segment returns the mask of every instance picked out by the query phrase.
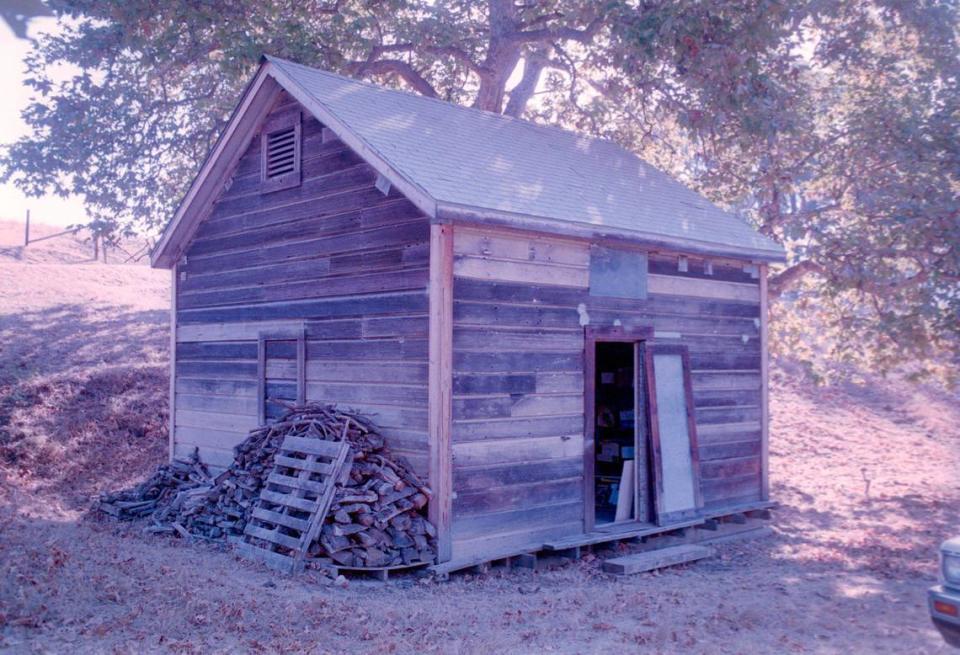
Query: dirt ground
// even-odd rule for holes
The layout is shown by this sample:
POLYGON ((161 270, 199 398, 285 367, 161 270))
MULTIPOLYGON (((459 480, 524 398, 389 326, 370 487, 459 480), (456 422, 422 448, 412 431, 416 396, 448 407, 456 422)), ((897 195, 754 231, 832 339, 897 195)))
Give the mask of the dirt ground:
POLYGON ((602 552, 557 569, 455 576, 445 584, 402 575, 385 584, 352 578, 345 588, 329 587, 314 577, 284 578, 215 547, 190 545, 177 538, 143 535, 138 526, 91 519, 86 512, 95 493, 141 480, 166 454, 168 273, 139 266, 63 263, 47 252, 37 264, 10 257, 0 267, 0 651, 18 653, 260 652, 361 653, 674 653, 947 653, 926 614, 924 589, 935 581, 937 543, 960 531, 960 408, 957 396, 905 384, 816 389, 782 368, 776 369, 772 391, 772 495, 781 503, 768 538, 718 545, 718 557, 694 565, 620 579, 601 573, 602 552))

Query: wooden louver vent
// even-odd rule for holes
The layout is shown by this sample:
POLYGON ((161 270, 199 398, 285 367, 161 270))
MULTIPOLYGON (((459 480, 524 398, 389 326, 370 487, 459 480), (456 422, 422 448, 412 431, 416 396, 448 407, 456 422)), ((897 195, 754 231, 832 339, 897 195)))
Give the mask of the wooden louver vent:
POLYGON ((295 129, 291 127, 267 135, 266 156, 266 179, 272 179, 295 171, 296 159, 295 129))
POLYGON ((272 117, 264 126, 261 139, 261 178, 263 193, 300 185, 301 155, 301 119, 299 110, 272 117))

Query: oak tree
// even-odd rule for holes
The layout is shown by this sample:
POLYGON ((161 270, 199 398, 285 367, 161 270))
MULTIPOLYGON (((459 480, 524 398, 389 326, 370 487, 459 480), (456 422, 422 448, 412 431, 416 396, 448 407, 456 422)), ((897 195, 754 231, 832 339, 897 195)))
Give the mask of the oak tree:
POLYGON ((94 219, 112 229, 155 230, 166 221, 223 125, 263 52, 483 110, 561 126, 618 141, 786 244, 791 261, 771 278, 779 349, 820 370, 840 362, 890 367, 908 360, 957 357, 960 334, 960 222, 957 193, 960 183, 957 3, 953 0, 506 0, 267 0, 253 3, 222 0, 56 0, 48 4, 61 17, 62 31, 39 39, 25 63, 36 96, 23 113, 33 132, 4 151, 1 174, 31 193, 80 193, 94 219), (811 346, 812 326, 821 337, 811 346))

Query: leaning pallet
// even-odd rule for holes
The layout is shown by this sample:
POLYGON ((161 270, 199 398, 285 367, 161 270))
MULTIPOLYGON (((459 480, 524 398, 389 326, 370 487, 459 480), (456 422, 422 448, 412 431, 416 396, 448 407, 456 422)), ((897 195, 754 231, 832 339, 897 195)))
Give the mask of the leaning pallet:
POLYGON ((274 467, 267 479, 245 528, 240 550, 243 555, 263 562, 270 567, 286 573, 292 573, 302 568, 310 544, 316 539, 330 508, 336 486, 341 483, 344 472, 349 473, 349 466, 343 468, 351 451, 347 441, 327 441, 322 439, 286 436, 274 460, 274 467))
POLYGON ((235 447, 233 463, 213 480, 209 478, 198 459, 161 466, 154 478, 133 490, 105 495, 98 508, 116 518, 150 517, 146 531, 237 544, 244 555, 285 571, 309 568, 371 572, 375 574, 434 563, 436 555, 436 530, 425 515, 432 491, 403 458, 392 455, 369 417, 320 402, 297 406, 285 405, 287 410, 275 421, 252 430, 244 441, 235 447))

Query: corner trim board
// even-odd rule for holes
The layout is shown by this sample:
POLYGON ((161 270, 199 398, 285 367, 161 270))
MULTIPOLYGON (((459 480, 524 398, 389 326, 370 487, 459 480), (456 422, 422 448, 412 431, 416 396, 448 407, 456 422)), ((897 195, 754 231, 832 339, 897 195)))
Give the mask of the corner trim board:
POLYGON ((761 483, 760 496, 763 501, 768 501, 770 497, 769 466, 769 436, 770 427, 769 404, 769 376, 768 299, 768 268, 767 264, 761 264, 759 272, 760 296, 761 309, 760 314, 761 386, 761 483))
POLYGON ((430 228, 429 292, 429 363, 428 380, 429 482, 433 495, 428 506, 429 518, 437 530, 438 564, 452 559, 452 444, 453 328, 453 279, 454 239, 453 226, 432 224, 430 228))
POLYGON ((171 301, 170 324, 170 345, 169 350, 170 362, 169 401, 168 454, 168 458, 171 463, 175 457, 176 415, 176 358, 177 336, 177 293, 178 275, 177 268, 175 264, 171 270, 171 301))

